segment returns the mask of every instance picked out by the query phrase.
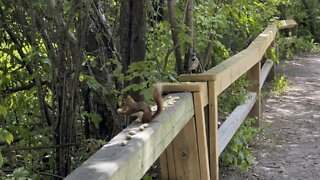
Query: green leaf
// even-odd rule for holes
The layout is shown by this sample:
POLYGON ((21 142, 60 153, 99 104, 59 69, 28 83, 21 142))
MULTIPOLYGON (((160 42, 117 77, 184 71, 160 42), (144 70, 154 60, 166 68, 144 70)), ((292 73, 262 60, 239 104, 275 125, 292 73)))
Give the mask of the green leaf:
POLYGON ((222 160, 225 165, 229 165, 232 161, 232 155, 228 153, 223 153, 222 156, 222 160))
POLYGON ((143 176, 142 180, 152 180, 152 176, 146 174, 146 175, 143 176))
POLYGON ((242 161, 240 165, 240 168, 245 171, 247 171, 249 167, 249 166, 248 162, 244 161, 242 161))
POLYGON ((252 157, 249 153, 246 158, 247 161, 250 165, 252 163, 254 159, 253 156, 252 157))
POLYGON ((0 106, 0 115, 2 115, 6 117, 7 116, 7 112, 5 107, 1 105, 0 106))
POLYGON ((17 168, 13 173, 13 177, 19 179, 30 179, 26 177, 30 174, 29 173, 28 171, 23 168, 25 167, 19 167, 21 168, 17 168))
POLYGON ((233 152, 238 152, 238 149, 239 147, 237 143, 236 143, 232 145, 231 148, 233 152))
POLYGON ((6 142, 9 144, 11 144, 13 141, 13 135, 9 132, 7 132, 5 138, 6 142))
POLYGON ((3 165, 4 160, 3 162, 3 157, 0 150, 0 169, 3 165))
POLYGON ((0 129, 0 139, 1 139, 5 140, 8 144, 12 144, 10 143, 13 142, 13 135, 9 132, 6 130, 0 129))
POLYGON ((86 116, 90 118, 93 123, 97 124, 102 121, 102 118, 99 114, 95 113, 85 113, 86 116))

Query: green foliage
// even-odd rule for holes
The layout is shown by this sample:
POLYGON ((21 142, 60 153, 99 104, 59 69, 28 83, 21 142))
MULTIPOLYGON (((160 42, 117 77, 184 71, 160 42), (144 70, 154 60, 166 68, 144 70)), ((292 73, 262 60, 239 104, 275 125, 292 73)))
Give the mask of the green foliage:
POLYGON ((266 52, 265 56, 267 60, 268 59, 271 59, 275 64, 279 64, 280 63, 278 55, 278 47, 277 45, 272 47, 266 52))
POLYGON ((294 44, 292 40, 294 39, 286 37, 285 37, 281 37, 277 39, 277 43, 279 51, 279 59, 284 59, 282 60, 288 59, 292 59, 294 54, 293 46, 294 44))
POLYGON ((5 180, 40 180, 40 177, 38 175, 30 173, 30 172, 23 167, 21 167, 16 169, 15 169, 13 173, 12 174, 8 174, 4 179, 5 180))
POLYGON ((298 53, 307 52, 315 52, 320 48, 314 43, 314 39, 310 36, 300 36, 302 37, 292 36, 287 37, 283 36, 279 36, 281 37, 277 38, 277 43, 279 54, 279 59, 285 60, 285 59, 289 60, 293 58, 294 54, 298 53))
POLYGON ((3 166, 4 162, 3 155, 2 157, 1 151, 0 149, 0 168, 3 166))
POLYGON ((221 156, 221 160, 223 164, 228 166, 232 165, 235 167, 239 167, 242 171, 247 171, 249 166, 253 162, 254 158, 251 153, 250 151, 250 147, 258 133, 262 131, 264 127, 256 128, 252 127, 252 124, 257 120, 254 118, 250 118, 246 120, 245 120, 225 149, 222 153, 221 156))
POLYGON ((5 107, 1 105, 0 106, 0 115, 1 115, 5 117, 7 116, 7 111, 5 107))
POLYGON ((97 125, 102 121, 102 117, 98 114, 96 113, 92 113, 84 112, 83 115, 91 119, 92 122, 97 125))
POLYGON ((4 140, 9 144, 11 144, 13 141, 13 135, 9 132, 8 131, 1 128, 0 129, 0 140, 4 140))
POLYGON ((153 179, 152 176, 146 174, 146 176, 145 174, 142 178, 142 180, 152 180, 153 179))
POLYGON ((312 38, 305 37, 301 37, 299 38, 295 38, 295 50, 297 53, 304 52, 318 52, 319 50, 319 46, 314 43, 314 39, 312 38))
POLYGON ((272 82, 273 88, 273 93, 275 96, 279 96, 281 92, 283 92, 287 86, 288 84, 288 80, 284 77, 286 76, 280 75, 279 74, 277 75, 276 76, 272 82))
POLYGON ((87 159, 91 156, 97 151, 104 145, 107 143, 106 141, 97 139, 90 138, 84 140, 83 145, 74 152, 74 157, 72 167, 72 169, 74 169, 81 165, 83 162, 83 161, 87 159))
POLYGON ((220 114, 224 114, 232 112, 237 106, 243 103, 244 103, 248 96, 247 86, 248 87, 249 86, 249 82, 244 76, 240 78, 235 82, 228 88, 222 93, 218 96, 218 102, 219 102, 218 106, 218 110, 220 114))
POLYGON ((159 73, 156 69, 157 67, 155 62, 151 61, 139 61, 141 62, 136 62, 129 65, 127 73, 128 73, 124 78, 124 80, 129 82, 130 81, 134 80, 136 78, 140 79, 142 81, 138 84, 131 84, 123 89, 122 89, 121 93, 123 94, 130 91, 134 91, 139 92, 147 98, 145 99, 150 99, 151 97, 151 93, 150 89, 152 85, 153 84, 158 81, 159 77, 159 73))
MULTIPOLYGON (((41 104, 39 100, 39 87, 35 86, 36 77, 41 83, 45 103, 48 107, 49 115, 54 116, 52 109, 57 105, 57 100, 53 98, 52 94, 58 82, 52 82, 57 73, 52 71, 56 64, 57 59, 51 57, 47 46, 51 44, 54 51, 57 46, 57 39, 51 39, 49 44, 45 44, 45 39, 47 35, 59 33, 50 19, 57 20, 49 12, 48 4, 42 0, 35 0, 31 4, 23 1, 12 2, 8 1, 0 3, 4 15, 0 35, 0 116, 0 140, 5 141, 13 146, 30 147, 51 145, 54 141, 53 127, 49 127, 45 124, 41 114, 41 104), (34 28, 42 21, 47 21, 46 26, 34 28), (18 39, 18 43, 11 39, 9 31, 18 39), (18 142, 13 143, 13 137, 22 137, 18 142), (32 17, 40 15, 36 23, 32 17), (46 18, 40 17, 43 10, 46 18), (23 51, 25 56, 21 55, 19 51, 23 51), (28 9, 33 8, 31 14, 28 9), (30 39, 35 41, 32 45, 30 39)), ((300 24, 297 34, 290 37, 293 41, 289 41, 286 37, 280 36, 277 40, 277 46, 270 49, 266 57, 278 63, 281 59, 291 59, 294 53, 312 51, 317 49, 314 44, 320 36, 316 36, 320 28, 320 21, 313 21, 316 32, 311 32, 311 18, 319 19, 318 3, 314 0, 308 2, 311 8, 305 9, 301 1, 289 0, 276 0, 254 1, 236 0, 231 1, 223 0, 219 5, 212 1, 194 1, 194 40, 186 33, 189 29, 184 25, 185 7, 185 1, 177 0, 175 4, 176 19, 180 30, 179 38, 184 55, 187 43, 194 41, 194 50, 202 61, 213 36, 213 42, 212 51, 207 68, 214 66, 247 47, 252 40, 266 27, 267 23, 277 20, 279 16, 277 5, 285 5, 288 17, 292 17, 300 24)), ((140 91, 147 99, 151 99, 151 84, 161 81, 177 81, 171 29, 166 17, 160 21, 148 24, 146 41, 147 51, 145 60, 133 63, 128 67, 122 67, 120 60, 115 58, 118 52, 110 52, 107 43, 113 43, 119 49, 119 33, 120 5, 119 1, 113 0, 96 3, 109 24, 107 29, 113 32, 111 36, 89 22, 90 31, 98 29, 94 37, 103 48, 93 52, 84 52, 87 62, 82 64, 85 70, 80 73, 80 86, 102 94, 97 98, 112 104, 117 104, 117 98, 129 91, 140 91), (124 82, 134 81, 137 77, 143 82, 122 88, 124 82), (108 72, 105 77, 98 77, 95 73, 108 72), (127 74, 123 74, 123 68, 128 68, 127 74), (105 53, 102 57, 96 54, 105 53), (111 59, 108 53, 113 54, 111 59)), ((15 170, 13 174, 8 175, 8 179, 37 179, 32 173, 41 170, 48 172, 56 167, 53 148, 44 150, 20 151, 13 157, 11 168, 22 167, 15 170), (43 156, 49 159, 47 163, 42 162, 43 156)), ((102 121, 101 115, 94 111, 87 112, 84 108, 82 89, 76 97, 80 104, 74 133, 79 137, 80 147, 72 151, 73 169, 103 145, 104 141, 83 138, 83 119, 87 117, 94 126, 102 121)), ((257 133, 244 124, 231 143, 230 150, 223 155, 223 160, 228 164, 235 164, 245 170, 252 161, 248 146, 250 139, 257 133)), ((230 113, 236 106, 244 102, 247 97, 248 80, 241 78, 219 96, 219 114, 230 113)), ((88 14, 90 21, 98 21, 91 8, 92 0, 83 0, 81 6, 76 6, 70 1, 63 1, 64 17, 69 17, 66 23, 72 33, 77 32, 78 21, 84 14, 88 14), (89 7, 82 15, 75 10, 81 7, 89 7)), ((284 76, 278 76, 273 83, 275 92, 281 92, 288 83, 284 76)), ((0 154, 0 168, 8 159, 3 150, 0 154)), ((163 14, 149 7, 148 13, 156 16, 163 14)), ((75 74, 66 74, 66 79, 75 74)), ((86 45, 91 46, 92 41, 88 41, 86 45)), ((98 108, 89 103, 90 108, 98 108)), ((75 56, 71 53, 65 56, 75 56)), ((156 1, 149 1, 150 5, 156 1)))
MULTIPOLYGON (((9 144, 11 144, 13 141, 13 136, 9 131, 5 130, 1 127, 0 128, 0 140, 3 140, 9 144)), ((0 150, 0 168, 2 167, 4 163, 4 159, 1 153, 1 147, 0 150)))
POLYGON ((127 76, 126 74, 123 79, 128 82, 132 81, 137 78, 140 80, 140 84, 131 84, 121 90, 120 94, 124 94, 130 91, 134 91, 138 92, 142 95, 148 100, 152 99, 152 90, 151 92, 152 85, 162 80, 171 81, 177 81, 176 78, 177 74, 172 72, 160 73, 163 72, 159 70, 156 62, 154 61, 138 61, 140 62, 135 62, 129 65, 127 72, 127 76))

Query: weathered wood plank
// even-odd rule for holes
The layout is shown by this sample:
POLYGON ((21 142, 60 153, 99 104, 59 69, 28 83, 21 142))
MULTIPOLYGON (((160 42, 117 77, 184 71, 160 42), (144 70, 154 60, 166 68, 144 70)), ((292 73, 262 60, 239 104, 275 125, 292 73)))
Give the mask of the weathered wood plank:
POLYGON ((168 166, 169 180, 174 178, 177 177, 176 174, 176 170, 175 166, 176 167, 174 159, 174 152, 172 142, 168 145, 168 146, 165 151, 166 151, 166 154, 168 166))
POLYGON ((160 116, 150 123, 148 128, 141 132, 138 131, 128 143, 125 147, 120 145, 125 138, 129 129, 136 129, 140 125, 131 125, 112 139, 109 143, 104 146, 68 176, 67 175, 66 179, 88 180, 86 179, 104 179, 129 180, 140 179, 152 164, 166 148, 186 124, 194 115, 193 99, 191 93, 176 93, 170 95, 179 97, 171 107, 167 107, 165 111, 160 116))
POLYGON ((173 144, 174 159, 175 163, 176 175, 175 179, 191 180, 198 179, 199 179, 200 175, 200 167, 202 168, 199 163, 197 140, 196 135, 195 120, 193 117, 180 132, 173 141, 172 146, 173 144))
POLYGON ((207 73, 207 71, 204 72, 199 74, 181 74, 179 77, 179 81, 182 82, 196 82, 209 81, 213 81, 214 79, 214 75, 211 73, 207 73))
POLYGON ((161 90, 165 93, 169 92, 199 92, 204 95, 201 96, 203 106, 206 106, 208 103, 208 91, 207 82, 180 82, 176 83, 161 83, 163 89, 161 90))
POLYGON ((204 86, 206 89, 206 83, 204 82, 177 82, 175 83, 161 83, 162 88, 163 92, 196 92, 203 91, 204 86))
POLYGON ((282 20, 278 22, 278 29, 290 29, 296 27, 298 25, 295 20, 282 20))
POLYGON ((260 89, 261 89, 264 83, 267 78, 269 73, 272 68, 274 63, 273 62, 272 60, 268 59, 267 59, 264 64, 262 68, 261 67, 260 76, 260 89))
POLYGON ((257 97, 256 93, 250 93, 250 94, 248 98, 245 102, 244 104, 237 106, 227 119, 221 126, 218 131, 218 137, 219 141, 218 148, 219 148, 218 153, 220 157, 220 155, 230 141, 244 120, 245 120, 251 109, 255 103, 257 97))
POLYGON ((218 144, 218 106, 217 101, 218 95, 217 93, 215 81, 209 81, 208 87, 209 101, 209 155, 210 171, 210 175, 211 179, 216 180, 220 179, 219 178, 219 165, 218 144))
MULTIPOLYGON (((169 172, 168 163, 166 150, 160 155, 159 159, 160 165, 161 179, 164 180, 168 180, 169 178, 169 172)), ((167 147, 168 148, 170 145, 167 147)))
POLYGON ((229 86, 236 80, 250 69, 259 62, 269 46, 274 39, 277 32, 277 28, 275 24, 271 24, 244 50, 237 54, 229 58, 218 65, 205 72, 200 74, 182 75, 179 76, 180 81, 216 81, 216 86, 217 94, 219 94, 229 86))
MULTIPOLYGON (((260 61, 250 69, 247 73, 248 80, 251 82, 249 89, 249 91, 254 92, 258 95, 256 96, 259 97, 260 95, 260 77, 261 63, 260 61)), ((256 118, 256 120, 253 125, 255 127, 259 127, 259 122, 261 115, 261 99, 257 97, 256 101, 249 114, 250 117, 256 118)))
POLYGON ((197 92, 193 93, 194 98, 195 116, 197 135, 198 149, 200 165, 201 169, 200 170, 201 174, 200 179, 203 180, 210 180, 210 173, 209 164, 208 149, 207 140, 206 127, 205 120, 204 107, 207 103, 204 102, 203 98, 204 96, 207 102, 208 96, 207 91, 203 92, 205 93, 197 92))

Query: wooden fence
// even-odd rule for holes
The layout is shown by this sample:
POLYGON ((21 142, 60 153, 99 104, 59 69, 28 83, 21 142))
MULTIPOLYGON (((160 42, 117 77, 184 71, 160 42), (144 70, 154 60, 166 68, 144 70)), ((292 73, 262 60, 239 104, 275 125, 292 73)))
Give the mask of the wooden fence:
POLYGON ((139 132, 139 125, 131 125, 121 132, 69 175, 65 178, 74 180, 103 179, 128 180, 140 179, 158 158, 159 159, 162 179, 199 179, 203 180, 219 178, 219 156, 247 116, 256 117, 257 119, 255 126, 259 126, 259 120, 261 112, 259 95, 262 86, 269 73, 274 66, 272 60, 266 60, 261 69, 261 59, 275 38, 278 29, 289 29, 293 28, 297 25, 295 21, 291 20, 285 20, 278 23, 269 25, 246 49, 224 61, 220 64, 205 72, 200 74, 180 75, 180 83, 163 83, 163 91, 171 93, 165 97, 165 110, 159 117, 149 123, 149 127, 139 132), (245 73, 252 84, 249 89, 250 95, 246 102, 236 108, 222 125, 218 129, 218 95, 245 73), (121 145, 130 130, 134 130, 138 133, 132 137, 125 146, 121 145))

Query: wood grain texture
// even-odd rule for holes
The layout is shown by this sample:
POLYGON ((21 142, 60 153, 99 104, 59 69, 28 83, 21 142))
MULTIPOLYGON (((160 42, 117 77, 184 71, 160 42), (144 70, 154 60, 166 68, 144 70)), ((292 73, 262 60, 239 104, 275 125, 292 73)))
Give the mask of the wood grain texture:
POLYGON ((197 92, 202 91, 207 88, 206 82, 178 82, 174 83, 161 83, 162 88, 163 92, 197 92))
POLYGON ((193 117, 186 125, 173 141, 172 143, 173 147, 175 165, 176 173, 176 177, 173 179, 190 180, 199 179, 200 175, 200 169, 198 152, 198 148, 196 136, 195 120, 193 117))
POLYGON ((131 180, 140 179, 153 163, 173 140, 176 136, 193 116, 194 114, 193 99, 191 93, 176 93, 170 95, 180 97, 176 100, 175 104, 168 108, 158 117, 150 123, 148 128, 141 132, 138 130, 136 136, 135 134, 125 147, 120 145, 124 139, 129 129, 137 129, 140 125, 133 125, 128 127, 111 140, 109 143, 104 146, 68 176, 67 175, 66 179, 88 180, 86 179, 102 179, 131 180))
POLYGON ((200 172, 201 174, 200 179, 203 180, 209 180, 210 178, 209 160, 208 153, 207 137, 205 120, 204 107, 206 105, 202 97, 206 97, 207 100, 208 98, 207 90, 206 93, 203 93, 197 92, 193 94, 194 98, 195 115, 196 129, 197 137, 198 149, 200 168, 201 166, 200 172))
MULTIPOLYGON (((166 150, 160 155, 159 160, 160 166, 161 178, 161 179, 166 180, 170 179, 169 178, 169 172, 168 163, 166 150)), ((170 145, 166 148, 168 149, 170 145)))
MULTIPOLYGON (((251 68, 247 73, 247 77, 248 79, 251 83, 250 84, 249 91, 254 92, 258 95, 256 96, 259 97, 260 95, 260 78, 261 62, 259 62, 251 68)), ((259 127, 259 122, 261 115, 261 99, 257 97, 256 101, 249 114, 249 117, 256 118, 256 120, 253 124, 254 127, 259 127)))
POLYGON ((295 20, 282 20, 278 22, 278 29, 291 29, 297 26, 298 25, 295 20))
POLYGON ((268 59, 267 59, 264 64, 262 68, 261 67, 260 76, 260 89, 261 89, 264 83, 267 78, 269 73, 272 68, 274 63, 273 62, 272 60, 268 59))
POLYGON ((257 98, 256 93, 250 93, 248 98, 245 102, 245 103, 236 107, 226 120, 221 126, 218 131, 218 139, 220 140, 218 144, 218 148, 219 148, 218 152, 219 156, 225 148, 243 122, 246 118, 254 104, 257 98))
POLYGON ((218 97, 215 81, 210 81, 208 85, 209 103, 209 155, 210 171, 210 175, 211 179, 216 180, 220 179, 219 178, 219 165, 218 144, 218 106, 217 101, 218 97))

